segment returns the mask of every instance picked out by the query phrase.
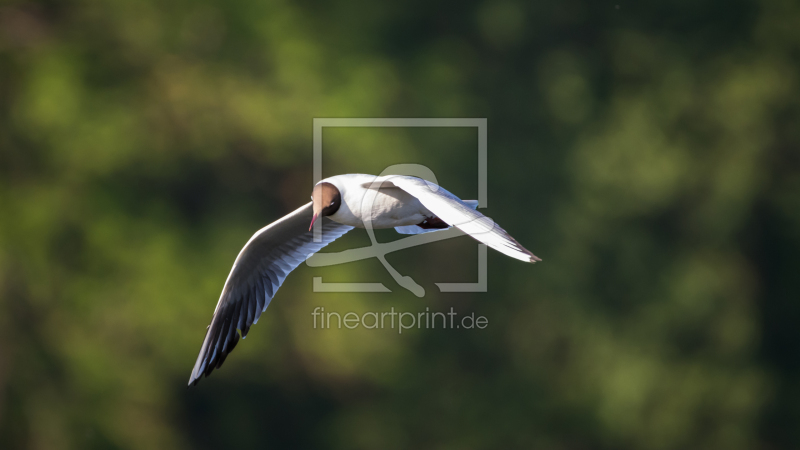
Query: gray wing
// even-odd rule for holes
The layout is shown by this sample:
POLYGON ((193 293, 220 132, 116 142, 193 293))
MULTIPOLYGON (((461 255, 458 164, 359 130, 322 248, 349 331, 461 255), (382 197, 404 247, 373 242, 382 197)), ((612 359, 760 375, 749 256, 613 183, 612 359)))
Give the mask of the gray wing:
MULTIPOLYGON (((443 188, 431 182, 415 177, 394 175, 390 175, 376 181, 381 188, 394 186, 401 189, 418 199, 422 205, 446 223, 458 228, 478 241, 502 253, 519 260, 533 263, 542 260, 521 245, 503 229, 488 217, 475 210, 467 203, 443 188)), ((370 188, 372 184, 368 183, 362 186, 370 188)))
POLYGON ((220 367, 240 339, 236 329, 241 330, 242 338, 246 337, 251 325, 257 322, 288 274, 310 256, 353 228, 323 217, 321 242, 313 242, 313 231, 307 231, 312 218, 312 203, 310 202, 288 215, 260 230, 252 237, 240 252, 227 279, 189 380, 189 385, 196 385, 203 375, 207 376, 216 368, 220 367))

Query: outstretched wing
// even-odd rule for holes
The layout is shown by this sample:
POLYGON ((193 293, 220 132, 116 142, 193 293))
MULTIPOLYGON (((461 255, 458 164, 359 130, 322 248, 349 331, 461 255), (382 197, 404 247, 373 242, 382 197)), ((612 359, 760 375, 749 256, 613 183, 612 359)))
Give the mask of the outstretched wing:
POLYGON ((521 245, 503 229, 488 217, 475 210, 471 206, 443 188, 431 182, 415 177, 390 175, 381 183, 381 187, 389 187, 389 183, 415 197, 429 210, 439 218, 448 224, 456 227, 480 242, 511 257, 527 262, 536 262, 541 260, 521 245))
POLYGON ((197 384, 203 375, 208 376, 215 368, 219 368, 238 342, 239 336, 236 329, 241 330, 242 338, 246 337, 251 325, 257 322, 288 274, 309 256, 352 229, 352 227, 323 218, 321 242, 313 242, 313 231, 307 231, 312 218, 312 202, 309 203, 255 233, 240 252, 226 281, 189 381, 189 385, 197 384))

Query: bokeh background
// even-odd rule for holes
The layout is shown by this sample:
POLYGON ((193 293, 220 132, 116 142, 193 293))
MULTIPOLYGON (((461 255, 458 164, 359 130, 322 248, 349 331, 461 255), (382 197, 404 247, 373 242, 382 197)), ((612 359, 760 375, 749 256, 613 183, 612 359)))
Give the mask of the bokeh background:
MULTIPOLYGON (((790 0, 607 2, 586 1, 335 2, 254 0, 204 1, 0 1, 0 449, 195 449, 232 448, 448 449, 800 449, 800 4, 790 0), (289 277, 269 309, 220 370, 190 390, 185 385, 233 258, 254 231, 308 201, 311 185, 313 117, 486 117, 489 125, 489 206, 485 211, 545 262, 530 266, 490 251, 488 293, 441 294, 433 283, 475 281, 477 246, 466 237, 394 253, 388 260, 427 289, 423 299, 399 288, 375 260, 327 268, 301 267, 289 277), (314 330, 310 312, 319 305, 334 312, 455 310, 488 317, 485 330, 314 330), (388 294, 314 294, 312 276, 328 281, 381 281, 394 291, 388 294)), ((429 166, 444 186, 463 198, 477 198, 477 132, 469 129, 334 129, 324 132, 324 174, 378 172, 391 163, 417 163, 429 166)), ((334 251, 370 242, 362 231, 335 242, 334 251)))

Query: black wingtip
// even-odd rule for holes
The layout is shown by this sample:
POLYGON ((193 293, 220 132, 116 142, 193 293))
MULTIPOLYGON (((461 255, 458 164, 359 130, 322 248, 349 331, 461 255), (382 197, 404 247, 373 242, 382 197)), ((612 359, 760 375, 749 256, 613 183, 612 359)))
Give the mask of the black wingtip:
POLYGON ((198 384, 201 378, 205 377, 209 377, 214 370, 221 368, 227 357, 237 345, 240 339, 240 336, 238 332, 234 332, 232 340, 228 349, 220 354, 212 361, 208 361, 203 371, 197 374, 193 373, 187 386, 187 389, 198 384))

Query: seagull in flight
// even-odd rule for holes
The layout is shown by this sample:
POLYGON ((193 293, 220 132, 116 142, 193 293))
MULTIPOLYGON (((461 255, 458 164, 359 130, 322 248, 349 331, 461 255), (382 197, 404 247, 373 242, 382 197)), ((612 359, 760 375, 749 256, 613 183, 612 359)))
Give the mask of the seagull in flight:
POLYGON ((541 261, 489 218, 475 210, 478 201, 461 199, 434 183, 416 177, 396 175, 380 176, 361 174, 344 174, 323 179, 313 187, 310 202, 255 233, 240 252, 225 283, 189 380, 189 386, 196 385, 201 378, 220 368, 241 337, 245 338, 251 326, 256 323, 289 273, 310 256, 354 228, 395 229, 400 234, 418 234, 456 227, 480 242, 512 258, 531 263, 541 261))

